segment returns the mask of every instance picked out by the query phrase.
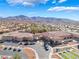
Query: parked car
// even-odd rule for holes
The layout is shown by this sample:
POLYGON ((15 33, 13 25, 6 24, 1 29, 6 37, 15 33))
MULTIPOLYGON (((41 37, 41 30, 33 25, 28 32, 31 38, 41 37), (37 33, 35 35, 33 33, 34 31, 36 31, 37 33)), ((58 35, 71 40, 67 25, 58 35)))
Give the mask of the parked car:
POLYGON ((0 43, 4 43, 4 41, 0 40, 0 43))
POLYGON ((11 47, 7 50, 11 50, 12 48, 11 47))
POLYGON ((6 47, 2 50, 7 50, 7 47, 6 47))
POLYGON ((14 51, 16 51, 15 47, 13 50, 14 51))
POLYGON ((45 44, 44 42, 44 47, 47 52, 49 49, 48 44, 45 44))
POLYGON ((21 52, 21 49, 18 49, 18 52, 21 52))

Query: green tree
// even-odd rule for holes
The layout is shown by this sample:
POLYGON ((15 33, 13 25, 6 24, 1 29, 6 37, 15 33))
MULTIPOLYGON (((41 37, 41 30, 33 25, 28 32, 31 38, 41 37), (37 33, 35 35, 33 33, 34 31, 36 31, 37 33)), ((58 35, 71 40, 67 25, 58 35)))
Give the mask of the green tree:
POLYGON ((21 59, 21 55, 20 57, 19 53, 17 53, 14 55, 14 59, 21 59))

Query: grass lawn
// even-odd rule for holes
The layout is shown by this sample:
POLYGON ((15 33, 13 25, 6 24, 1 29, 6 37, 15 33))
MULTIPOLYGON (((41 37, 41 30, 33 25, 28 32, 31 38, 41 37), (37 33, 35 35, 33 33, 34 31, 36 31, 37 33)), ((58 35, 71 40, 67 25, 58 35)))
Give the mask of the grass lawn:
POLYGON ((64 58, 62 59, 78 59, 79 58, 79 54, 76 53, 79 53, 79 51, 75 49, 73 49, 73 50, 69 52, 63 52, 58 54, 63 58, 60 59, 64 58))
POLYGON ((70 53, 77 57, 78 59, 79 57, 79 55, 73 51, 70 52, 70 53))
POLYGON ((75 56, 73 55, 69 52, 64 52, 66 53, 62 53, 70 58, 68 59, 72 58, 70 59, 75 59, 75 56))
POLYGON ((62 53, 60 55, 62 56, 62 58, 66 59, 70 59, 62 53))
POLYGON ((66 52, 59 54, 63 57, 61 58, 68 59, 76 59, 77 56, 78 58, 78 56, 70 52, 66 52))

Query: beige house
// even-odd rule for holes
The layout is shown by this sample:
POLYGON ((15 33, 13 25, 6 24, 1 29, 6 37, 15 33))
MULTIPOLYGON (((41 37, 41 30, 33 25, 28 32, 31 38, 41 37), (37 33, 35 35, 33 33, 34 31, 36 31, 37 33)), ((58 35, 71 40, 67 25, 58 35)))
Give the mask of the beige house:
POLYGON ((3 40, 16 40, 20 41, 25 40, 33 40, 33 34, 31 33, 24 33, 16 31, 15 32, 11 32, 3 34, 1 38, 3 40))

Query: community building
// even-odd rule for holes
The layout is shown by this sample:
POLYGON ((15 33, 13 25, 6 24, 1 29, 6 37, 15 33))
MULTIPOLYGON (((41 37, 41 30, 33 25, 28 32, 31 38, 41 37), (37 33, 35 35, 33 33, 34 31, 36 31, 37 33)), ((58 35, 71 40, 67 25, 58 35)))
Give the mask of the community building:
POLYGON ((6 33, 1 36, 1 40, 4 41, 16 41, 14 42, 18 41, 22 41, 20 42, 25 41, 32 41, 33 39, 33 34, 31 33, 24 33, 16 31, 14 32, 12 32, 6 33))

